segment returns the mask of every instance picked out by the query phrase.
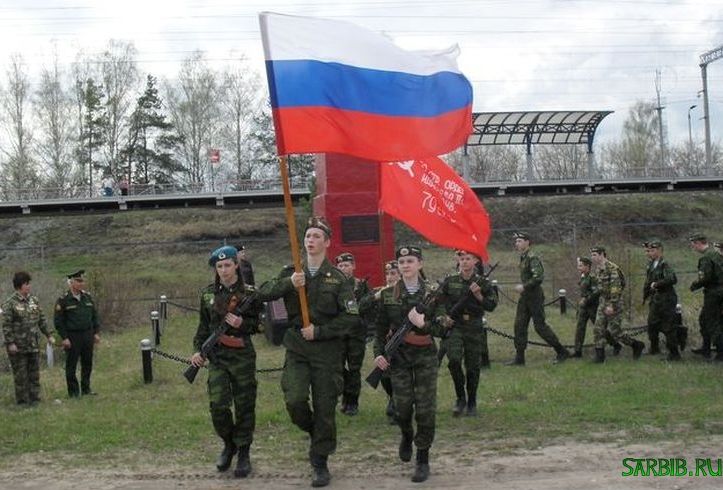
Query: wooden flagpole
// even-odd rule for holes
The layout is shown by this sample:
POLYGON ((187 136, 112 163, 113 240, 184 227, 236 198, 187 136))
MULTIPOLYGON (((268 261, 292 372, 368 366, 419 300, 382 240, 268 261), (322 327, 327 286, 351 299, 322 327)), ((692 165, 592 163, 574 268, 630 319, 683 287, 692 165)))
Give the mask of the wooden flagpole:
MULTIPOLYGON (((279 156, 279 161, 282 185, 283 185, 285 210, 290 243, 295 272, 303 272, 301 264, 299 245, 298 241, 294 209, 291 197, 287 156, 279 156)), ((300 303, 303 325, 304 328, 308 327, 310 323, 308 304, 305 287, 305 285, 297 288, 300 303)))

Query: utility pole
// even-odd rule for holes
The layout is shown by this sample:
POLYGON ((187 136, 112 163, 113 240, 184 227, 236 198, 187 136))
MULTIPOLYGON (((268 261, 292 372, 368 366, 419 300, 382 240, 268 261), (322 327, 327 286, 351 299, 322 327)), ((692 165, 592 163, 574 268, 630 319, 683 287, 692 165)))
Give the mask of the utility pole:
POLYGON ((656 69, 655 85, 657 97, 657 103, 656 110, 658 114, 659 135, 660 147, 660 161, 661 173, 666 168, 665 147, 664 135, 663 128, 662 111, 665 107, 661 105, 660 91, 661 92, 661 69, 656 69))
POLYGON ((703 97, 705 129, 706 170, 707 175, 712 175, 712 156, 710 130, 710 125, 707 82, 707 65, 723 57, 723 45, 710 51, 705 53, 700 56, 700 64, 703 87, 703 97))

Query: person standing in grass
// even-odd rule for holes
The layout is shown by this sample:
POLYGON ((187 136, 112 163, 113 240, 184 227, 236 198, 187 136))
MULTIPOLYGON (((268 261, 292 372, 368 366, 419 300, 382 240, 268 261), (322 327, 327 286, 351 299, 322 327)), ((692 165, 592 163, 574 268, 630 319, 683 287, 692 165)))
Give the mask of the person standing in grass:
POLYGON ((15 291, 5 302, 2 307, 3 322, 2 326, 5 344, 12 370, 15 388, 16 404, 24 406, 35 406, 40 400, 40 373, 39 340, 40 332, 46 337, 49 344, 54 344, 54 338, 48 328, 46 319, 40 307, 37 297, 31 294, 31 275, 24 271, 19 271, 14 274, 12 282, 15 291))
POLYGON ((215 269, 215 282, 201 291, 199 323, 193 341, 195 352, 191 358, 191 363, 200 368, 206 361, 200 352, 202 345, 212 332, 220 328, 225 329, 209 359, 208 389, 210 413, 214 429, 225 445, 216 462, 218 471, 226 471, 231 465, 233 456, 239 451, 234 476, 240 478, 248 476, 251 471, 250 452, 255 426, 255 410, 257 390, 256 367, 256 353, 250 336, 258 332, 259 315, 264 305, 256 298, 253 288, 244 284, 238 265, 237 250, 229 245, 215 250, 210 256, 209 265, 215 269), (251 303, 240 313, 237 308, 250 297, 251 303))
POLYGON ((335 416, 336 407, 342 384, 342 340, 348 329, 358 324, 358 307, 354 297, 352 285, 342 273, 332 265, 326 256, 330 244, 332 230, 323 218, 313 216, 307 222, 304 234, 304 245, 306 252, 306 260, 302 272, 295 272, 292 266, 285 267, 277 277, 263 284, 259 290, 265 301, 283 298, 290 326, 284 334, 283 343, 286 349, 284 368, 281 383, 287 410, 293 423, 310 435, 309 458, 313 474, 311 483, 313 487, 323 487, 330 483, 331 475, 328 468, 328 456, 336 451, 337 441, 335 416), (308 301, 310 324, 303 326, 298 287, 305 286, 308 301))
POLYGON ((691 249, 701 254, 698 263, 698 276, 689 287, 693 291, 703 288, 703 304, 699 317, 700 331, 703 339, 701 347, 692 351, 707 358, 711 358, 711 344, 717 347, 716 361, 723 361, 723 335, 721 321, 721 311, 723 307, 723 257, 716 252, 709 244, 706 236, 700 233, 694 233, 689 238, 691 249))
POLYGON ((677 282, 677 278, 675 272, 663 256, 663 246, 660 240, 651 240, 643 244, 649 263, 646 272, 646 277, 643 290, 643 302, 649 301, 649 311, 647 321, 648 334, 650 342, 649 354, 660 354, 659 341, 660 332, 665 336, 668 352, 667 361, 679 361, 681 357, 679 351, 676 320, 676 307, 678 299, 674 286, 677 282))

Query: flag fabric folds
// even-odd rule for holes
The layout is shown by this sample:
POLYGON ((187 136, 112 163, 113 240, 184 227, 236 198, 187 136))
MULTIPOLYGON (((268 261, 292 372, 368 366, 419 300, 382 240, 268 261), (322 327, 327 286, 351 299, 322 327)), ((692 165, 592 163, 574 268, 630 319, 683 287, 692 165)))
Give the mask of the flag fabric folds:
POLYGON ((344 21, 266 13, 260 13, 260 21, 277 143, 278 154, 336 152, 376 161, 393 161, 426 158, 447 153, 463 145, 472 129, 471 113, 472 91, 470 83, 458 69, 456 62, 459 51, 457 45, 442 51, 406 51, 384 36, 344 21))
POLYGON ((476 254, 484 261, 488 261, 487 245, 491 231, 489 216, 474 192, 464 180, 441 159, 435 157, 422 160, 381 164, 381 194, 380 209, 408 225, 432 242, 445 247, 460 249, 476 254))

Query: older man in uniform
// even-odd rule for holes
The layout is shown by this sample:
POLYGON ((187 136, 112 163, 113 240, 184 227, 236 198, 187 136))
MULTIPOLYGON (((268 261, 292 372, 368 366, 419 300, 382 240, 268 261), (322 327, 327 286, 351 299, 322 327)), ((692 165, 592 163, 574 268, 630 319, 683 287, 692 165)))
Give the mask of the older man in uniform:
POLYGON ((619 267, 608 259, 605 248, 601 246, 595 246, 590 249, 591 262, 595 265, 600 292, 600 299, 593 331, 594 335, 595 354, 594 363, 601 363, 605 362, 605 345, 607 341, 618 342, 628 345, 632 348, 634 359, 638 359, 644 350, 644 343, 634 339, 622 330, 623 296, 622 294, 625 286, 624 276, 619 267))
POLYGON ((704 291, 703 305, 699 317, 700 331, 703 338, 701 348, 693 349, 694 353, 702 355, 708 359, 711 355, 711 345, 715 344, 717 348, 716 361, 723 361, 723 334, 721 330, 721 310, 723 306, 723 258, 709 244, 705 235, 698 233, 689 236, 690 248, 701 254, 698 263, 698 277, 690 286, 690 290, 695 291, 703 287, 704 291))
POLYGON ((44 315, 40 307, 37 297, 31 294, 31 277, 25 270, 14 273, 13 280, 13 286, 15 291, 5 302, 2 307, 3 322, 2 326, 6 349, 10 361, 14 379, 16 403, 20 405, 36 405, 40 400, 40 384, 39 333, 42 333, 50 344, 54 344, 54 339, 49 329, 44 315))
POLYGON ((68 394, 72 399, 82 395, 95 395, 90 386, 90 379, 92 370, 94 345, 100 342, 99 330, 100 324, 96 307, 90 294, 83 290, 85 282, 83 269, 67 275, 68 291, 56 301, 54 312, 54 327, 62 339, 62 346, 67 352, 65 369, 68 394), (81 364, 81 380, 79 386, 76 372, 77 364, 79 359, 81 364))
POLYGON ((239 267, 244 284, 251 286, 255 286, 255 281, 253 268, 251 263, 247 256, 246 247, 242 244, 238 244, 236 247, 237 251, 238 269, 239 267))
POLYGON ((516 355, 515 359, 507 364, 512 365, 524 365, 530 319, 532 319, 535 330, 544 341, 554 348, 557 355, 555 361, 560 362, 565 360, 571 355, 562 345, 550 326, 545 323, 544 300, 544 292, 542 288, 542 283, 544 279, 544 269, 541 259, 530 249, 531 241, 530 235, 524 232, 517 232, 513 235, 515 248, 520 254, 520 262, 519 266, 521 281, 515 288, 520 295, 517 307, 514 328, 516 355))
MULTIPOLYGON (((342 413, 351 416, 358 415, 359 399, 361 388, 361 369, 365 353, 367 329, 366 323, 360 314, 358 323, 349 329, 343 340, 342 364, 343 368, 342 413)), ((353 288, 355 299, 359 305, 360 300, 370 292, 367 282, 354 276, 355 268, 355 260, 353 254, 345 252, 336 257, 336 267, 347 277, 353 288)))
POLYGON ((328 456, 334 452, 337 444, 336 437, 335 409, 342 382, 342 340, 348 329, 358 323, 358 309, 351 284, 341 272, 332 265, 326 257, 331 237, 331 227, 320 217, 311 217, 306 226, 304 240, 306 259, 302 272, 294 272, 293 266, 284 268, 278 277, 262 285, 260 291, 263 300, 271 300, 283 297, 291 327, 285 332, 283 343, 286 349, 285 364, 281 382, 287 409, 293 423, 310 435, 311 440, 309 456, 313 472, 311 486, 320 487, 328 485, 331 477, 327 464, 328 456), (306 286, 309 307, 310 325, 303 326, 297 287, 306 286), (312 406, 308 405, 310 392, 312 406))
POLYGON ((649 263, 646 272, 646 278, 643 290, 643 302, 649 300, 649 310, 647 326, 650 343, 650 354, 660 354, 659 343, 659 333, 665 335, 669 361, 679 361, 681 358, 678 347, 677 326, 675 321, 676 315, 677 296, 674 286, 677 282, 677 277, 672 267, 663 257, 663 246, 661 240, 651 240, 643 244, 649 263))

